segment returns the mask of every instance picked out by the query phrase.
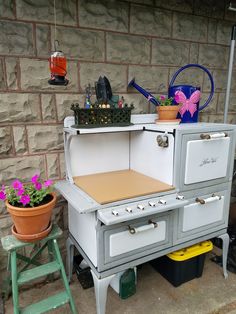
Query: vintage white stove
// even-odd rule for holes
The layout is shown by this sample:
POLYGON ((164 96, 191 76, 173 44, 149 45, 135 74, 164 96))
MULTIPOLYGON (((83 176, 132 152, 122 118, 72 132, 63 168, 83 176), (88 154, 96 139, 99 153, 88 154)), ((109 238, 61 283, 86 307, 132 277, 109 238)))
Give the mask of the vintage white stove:
POLYGON ((65 151, 67 180, 57 183, 57 188, 69 203, 69 237, 67 242, 69 278, 71 276, 74 246, 78 249, 91 268, 95 286, 97 313, 105 314, 107 288, 116 273, 143 263, 174 251, 217 236, 223 239, 223 274, 227 278, 226 263, 229 240, 227 233, 229 206, 235 146, 235 125, 198 123, 167 126, 154 124, 155 115, 133 115, 132 120, 134 124, 127 127, 115 127, 76 129, 71 127, 74 123, 74 117, 66 118, 64 124, 65 151))

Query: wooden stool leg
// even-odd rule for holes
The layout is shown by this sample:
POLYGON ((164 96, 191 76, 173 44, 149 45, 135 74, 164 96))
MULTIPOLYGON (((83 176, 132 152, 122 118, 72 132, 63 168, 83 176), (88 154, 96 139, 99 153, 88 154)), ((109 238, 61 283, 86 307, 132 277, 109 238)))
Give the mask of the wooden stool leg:
POLYGON ((56 239, 54 239, 53 242, 53 244, 57 260, 60 265, 61 269, 61 273, 64 285, 66 290, 69 297, 70 303, 70 307, 73 314, 77 314, 77 313, 73 299, 67 279, 63 263, 61 257, 61 256, 58 245, 56 239))
POLYGON ((17 266, 16 251, 12 251, 11 254, 11 268, 12 286, 12 294, 13 298, 14 314, 18 314, 20 313, 19 308, 18 289, 17 278, 17 266))
MULTIPOLYGON (((51 263, 54 259, 54 254, 52 242, 54 240, 49 240, 47 243, 48 250, 49 260, 51 263)), ((53 273, 48 276, 48 277, 50 281, 53 281, 54 279, 54 275, 53 273)))

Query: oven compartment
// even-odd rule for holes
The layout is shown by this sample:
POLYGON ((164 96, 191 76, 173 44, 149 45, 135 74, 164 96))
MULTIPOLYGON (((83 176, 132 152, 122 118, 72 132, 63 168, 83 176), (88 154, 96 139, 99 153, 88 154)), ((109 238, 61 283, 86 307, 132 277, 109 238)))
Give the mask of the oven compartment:
POLYGON ((158 251, 168 247, 172 245, 172 210, 164 213, 130 221, 116 225, 108 226, 102 225, 100 232, 100 248, 104 256, 102 259, 105 265, 101 265, 101 268, 106 268, 130 261, 158 251))
POLYGON ((230 189, 223 190, 219 191, 216 187, 216 192, 205 194, 200 194, 189 199, 189 204, 184 206, 176 211, 175 216, 176 217, 175 230, 176 235, 173 242, 176 244, 196 238, 196 235, 200 237, 201 236, 227 227, 228 223, 228 213, 230 193, 230 189))
MULTIPOLYGON (((194 134, 186 134, 182 136, 182 140, 180 162, 180 174, 176 174, 180 181, 179 186, 181 190, 189 190, 197 187, 198 188, 221 183, 229 181, 232 170, 232 150, 234 145, 233 136, 233 131, 222 131, 218 132, 205 132, 194 134)), ((179 166, 176 169, 178 173, 179 166)))

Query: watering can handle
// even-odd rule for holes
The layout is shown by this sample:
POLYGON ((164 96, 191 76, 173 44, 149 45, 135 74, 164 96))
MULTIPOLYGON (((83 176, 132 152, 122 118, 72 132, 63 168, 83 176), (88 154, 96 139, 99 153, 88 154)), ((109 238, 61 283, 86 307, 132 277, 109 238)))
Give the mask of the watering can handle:
POLYGON ((206 72, 208 76, 211 83, 211 91, 209 96, 205 104, 200 107, 199 106, 199 111, 203 109, 208 105, 212 98, 214 93, 214 83, 213 78, 211 74, 208 69, 207 69, 201 65, 197 64, 187 64, 179 69, 173 76, 170 83, 170 87, 172 86, 176 78, 179 74, 179 73, 188 68, 192 67, 196 67, 201 69, 205 72, 206 72))

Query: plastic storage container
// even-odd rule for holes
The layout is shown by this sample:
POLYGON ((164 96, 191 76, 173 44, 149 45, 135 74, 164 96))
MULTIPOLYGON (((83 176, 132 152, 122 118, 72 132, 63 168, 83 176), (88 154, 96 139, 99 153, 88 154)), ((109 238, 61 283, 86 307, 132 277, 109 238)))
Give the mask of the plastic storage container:
POLYGON ((182 284, 195 278, 198 278, 202 276, 205 258, 205 254, 213 249, 213 245, 211 241, 205 241, 200 243, 184 249, 179 250, 157 259, 152 261, 151 264, 156 270, 174 286, 176 287, 182 284))

